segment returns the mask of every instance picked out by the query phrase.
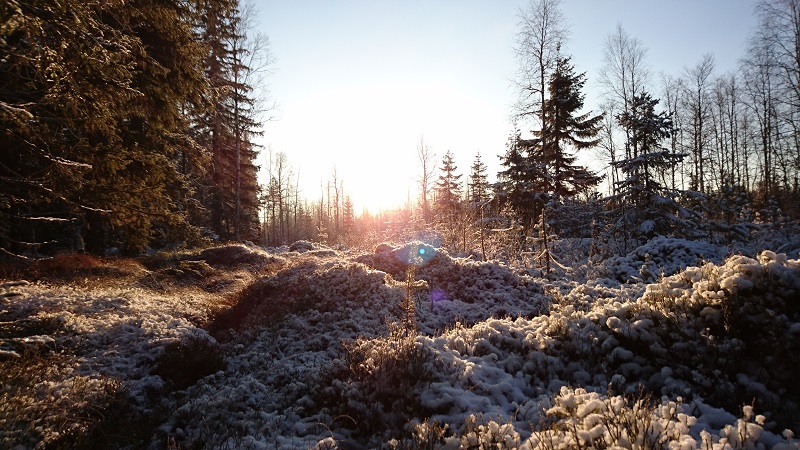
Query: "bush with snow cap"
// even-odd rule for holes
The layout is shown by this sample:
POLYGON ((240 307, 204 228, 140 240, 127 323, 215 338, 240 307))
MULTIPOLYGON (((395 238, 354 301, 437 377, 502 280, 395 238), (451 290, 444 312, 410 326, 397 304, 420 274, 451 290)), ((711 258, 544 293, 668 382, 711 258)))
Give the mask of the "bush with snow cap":
POLYGON ((773 420, 783 422, 800 413, 800 390, 795 382, 796 368, 800 366, 800 333, 792 331, 800 328, 800 262, 772 252, 762 252, 758 260, 735 255, 721 265, 708 264, 702 267, 691 267, 680 273, 649 286, 639 303, 660 326, 650 328, 669 352, 662 358, 664 363, 680 368, 685 381, 693 386, 693 391, 710 401, 730 409, 756 400, 756 404, 774 414, 773 420))
POLYGON ((654 281, 656 276, 663 275, 668 276, 676 273, 692 265, 698 265, 705 261, 722 262, 722 256, 719 248, 705 242, 659 236, 638 247, 624 256, 615 256, 602 263, 602 269, 608 277, 624 282, 641 281, 643 268, 652 278, 644 282, 654 281))
POLYGON ((295 242, 289 247, 289 251, 294 252, 302 253, 314 250, 316 246, 312 243, 307 241, 300 240, 295 242))
POLYGON ((189 259, 198 259, 205 260, 209 265, 225 267, 240 266, 263 267, 269 264, 283 264, 283 259, 271 254, 260 248, 254 245, 234 244, 225 245, 223 246, 213 247, 203 250, 196 255, 189 255, 184 258, 189 259))

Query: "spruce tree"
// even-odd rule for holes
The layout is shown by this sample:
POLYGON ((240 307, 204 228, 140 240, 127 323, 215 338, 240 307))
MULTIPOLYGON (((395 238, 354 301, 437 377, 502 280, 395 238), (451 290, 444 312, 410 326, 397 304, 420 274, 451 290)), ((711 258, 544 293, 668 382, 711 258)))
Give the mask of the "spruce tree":
POLYGON ((522 139, 517 131, 501 164, 508 168, 500 174, 508 200, 522 218, 526 233, 538 221, 540 238, 544 248, 543 255, 548 273, 550 268, 550 259, 548 242, 549 230, 549 221, 547 217, 547 204, 552 201, 559 202, 564 198, 569 198, 588 191, 599 184, 601 178, 576 163, 576 158, 571 152, 593 147, 599 143, 598 136, 603 115, 579 114, 584 104, 584 96, 581 92, 585 83, 585 74, 576 74, 569 58, 562 57, 557 60, 556 69, 550 77, 548 87, 548 98, 543 102, 542 113, 543 121, 541 129, 533 131, 533 139, 522 139))
POLYGON ((487 180, 486 169, 486 165, 482 162, 480 152, 476 156, 472 166, 467 185, 469 192, 468 198, 471 210, 469 212, 473 221, 477 228, 477 233, 482 257, 485 258, 486 253, 485 224, 486 210, 491 197, 490 194, 491 187, 487 180))
POLYGON ((434 203, 434 211, 437 225, 445 232, 445 237, 448 244, 454 245, 457 239, 461 207, 461 189, 459 181, 461 174, 455 174, 457 168, 451 151, 447 151, 443 158, 439 178, 436 180, 434 190, 436 195, 434 203))
MULTIPOLYGON (((201 68, 201 49, 193 37, 192 12, 188 4, 163 0, 131 0, 120 13, 108 18, 114 25, 130 32, 140 44, 141 52, 136 65, 131 87, 138 93, 126 106, 119 125, 120 144, 113 152, 115 157, 104 156, 100 167, 119 177, 114 195, 107 198, 114 205, 127 205, 126 210, 113 213, 114 231, 122 236, 123 250, 136 254, 149 245, 163 245, 186 242, 197 235, 196 229, 189 224, 189 213, 192 207, 190 186, 180 167, 182 158, 203 159, 202 151, 190 137, 190 121, 184 111, 191 105, 198 104, 205 88, 205 82, 201 68), (121 167, 108 167, 105 163, 116 158, 121 167)), ((98 194, 108 192, 107 185, 94 186, 98 194)))
POLYGON ((105 213, 108 206, 95 199, 82 198, 81 189, 86 176, 92 169, 97 155, 105 150, 104 142, 117 142, 116 120, 124 103, 133 93, 121 94, 131 83, 134 62, 130 52, 137 45, 132 39, 102 22, 95 7, 78 1, 60 2, 42 0, 22 3, 11 0, 0 7, 0 104, 0 129, 4 148, 0 155, 0 247, 11 253, 36 253, 42 240, 58 239, 47 224, 61 224, 66 228, 76 228, 87 211, 105 213))
POLYGON ((247 82, 250 69, 245 60, 248 54, 246 30, 236 0, 203 0, 198 3, 199 31, 198 38, 205 51, 203 66, 210 88, 209 94, 195 121, 195 137, 210 153, 210 169, 199 193, 200 200, 209 213, 204 225, 222 239, 255 239, 258 235, 258 198, 257 167, 254 162, 257 156, 257 150, 251 139, 258 134, 252 87, 247 82))
POLYGON ((469 199, 474 208, 487 202, 490 196, 490 191, 491 187, 488 182, 486 171, 487 167, 482 161, 480 153, 478 153, 470 169, 469 182, 468 180, 469 195, 469 199))
POLYGON ((620 209, 622 224, 629 233, 635 233, 643 239, 668 233, 678 225, 677 213, 682 209, 675 200, 676 193, 659 183, 657 175, 673 167, 686 155, 673 152, 661 146, 661 141, 669 137, 673 130, 672 119, 666 112, 656 113, 655 108, 660 100, 652 98, 647 92, 633 97, 627 111, 619 115, 617 119, 622 126, 630 130, 632 142, 638 150, 638 156, 619 161, 616 163, 627 177, 618 183, 618 194, 612 198, 634 207, 627 210, 620 209))
POLYGON ((540 163, 534 160, 532 156, 522 144, 521 131, 515 127, 507 142, 507 150, 501 157, 501 163, 506 169, 498 173, 498 193, 501 200, 510 206, 523 228, 524 235, 531 228, 535 218, 539 216, 545 200, 545 187, 541 176, 540 163))
POLYGON ((583 193, 598 185, 602 179, 584 167, 576 164, 577 157, 571 152, 594 147, 600 142, 599 135, 603 115, 579 114, 584 105, 584 96, 581 92, 585 83, 585 74, 576 74, 569 58, 563 57, 558 59, 556 70, 552 75, 548 87, 549 96, 544 105, 544 114, 545 122, 541 130, 534 130, 534 139, 521 141, 520 144, 532 158, 540 163, 541 176, 544 180, 544 191, 556 199, 567 198, 583 193))
POLYGON ((190 229, 179 204, 185 194, 174 156, 178 150, 192 148, 181 113, 183 103, 189 101, 203 79, 195 55, 188 12, 183 5, 163 0, 124 2, 91 2, 39 0, 21 3, 13 0, 0 8, 0 26, 4 30, 0 43, 0 117, 5 149, 0 158, 0 246, 12 252, 27 252, 40 241, 60 242, 61 248, 80 249, 85 239, 87 249, 101 253, 111 245, 133 254, 150 244, 159 230, 190 229))

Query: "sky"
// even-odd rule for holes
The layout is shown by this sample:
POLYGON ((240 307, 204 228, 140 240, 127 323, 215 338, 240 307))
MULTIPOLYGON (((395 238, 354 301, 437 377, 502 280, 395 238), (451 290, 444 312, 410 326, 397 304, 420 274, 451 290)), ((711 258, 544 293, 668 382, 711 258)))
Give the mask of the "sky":
MULTIPOLYGON (((521 9, 528 5, 528 0, 329 0, 257 0, 256 31, 268 36, 273 59, 267 90, 277 107, 257 143, 263 146, 262 154, 284 152, 298 177, 302 197, 318 201, 323 187, 335 174, 356 206, 356 213, 392 209, 418 197, 417 180, 422 172, 416 151, 421 141, 435 154, 438 166, 446 151, 451 151, 464 181, 479 151, 493 182, 510 132, 515 93, 512 80, 519 66, 513 54, 521 9)), ((698 63, 705 52, 714 54, 717 76, 735 70, 754 25, 753 10, 756 0, 562 0, 561 8, 571 34, 564 48, 578 71, 586 73, 586 111, 600 112, 596 105, 601 92, 597 83, 606 38, 620 23, 628 35, 639 40, 648 51, 646 61, 653 76, 652 91, 658 93, 658 73, 676 76, 698 63)), ((587 154, 580 160, 599 171, 603 165, 587 154)), ((266 167, 265 155, 258 162, 266 167)))

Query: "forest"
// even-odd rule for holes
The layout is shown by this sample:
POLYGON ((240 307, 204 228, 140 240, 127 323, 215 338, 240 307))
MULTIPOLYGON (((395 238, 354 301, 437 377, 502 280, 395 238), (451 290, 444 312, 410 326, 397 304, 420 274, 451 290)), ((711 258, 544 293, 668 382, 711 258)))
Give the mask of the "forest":
POLYGON ((416 159, 415 188, 401 209, 356 212, 356 196, 335 169, 316 194, 304 195, 293 162, 303 156, 257 145, 281 94, 267 89, 275 58, 268 37, 255 29, 255 6, 235 0, 4 0, 0 10, 0 449, 168 448, 461 449, 800 449, 800 388, 796 382, 800 340, 800 0, 757 0, 752 13, 758 18, 736 71, 718 74, 712 53, 672 74, 649 72, 646 45, 619 25, 605 39, 597 111, 587 109, 588 74, 578 71, 566 45, 571 29, 560 0, 529 0, 519 11, 518 28, 508 30, 518 69, 513 78, 516 99, 506 141, 464 164, 449 150, 440 155, 422 137, 411 151, 416 159), (500 172, 489 173, 486 156, 498 153, 500 172), (580 162, 591 153, 602 169, 580 162))
POLYGON ((716 74, 713 53, 675 74, 649 73, 646 45, 619 26, 604 39, 604 64, 597 78, 602 88, 601 111, 584 111, 586 74, 577 72, 561 44, 568 36, 568 22, 556 5, 526 10, 516 35, 517 72, 514 83, 519 94, 507 142, 497 144, 503 170, 489 175, 479 152, 467 171, 460 171, 451 153, 438 158, 422 139, 415 150, 419 161, 418 190, 399 210, 358 214, 340 176, 323 181, 318 199, 300 193, 291 155, 254 145, 273 109, 267 84, 272 58, 268 38, 253 28, 253 8, 234 1, 150 2, 10 2, 3 7, 2 63, 0 99, 4 149, 0 169, 0 246, 6 259, 46 256, 72 251, 137 255, 147 250, 246 240, 273 247, 305 240, 331 245, 406 240, 430 231, 449 251, 487 256, 536 250, 548 266, 547 241, 558 238, 593 238, 605 245, 596 250, 606 256, 626 253, 632 246, 655 236, 700 237, 721 243, 747 239, 754 227, 796 223, 800 164, 798 110, 800 103, 800 41, 793 1, 763 1, 755 7, 758 22, 736 72, 716 74), (578 154, 591 152, 607 170, 597 171, 576 163, 578 154))

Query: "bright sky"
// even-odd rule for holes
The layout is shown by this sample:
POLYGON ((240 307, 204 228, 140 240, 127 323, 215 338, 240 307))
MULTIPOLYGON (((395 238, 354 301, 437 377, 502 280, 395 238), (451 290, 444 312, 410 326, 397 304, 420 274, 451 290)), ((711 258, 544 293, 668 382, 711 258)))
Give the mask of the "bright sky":
MULTIPOLYGON (((520 9, 528 0, 336 0, 258 0, 259 31, 268 35, 276 62, 269 82, 272 98, 278 103, 277 120, 267 123, 260 144, 285 153, 295 171, 299 171, 301 196, 319 200, 321 183, 331 180, 334 168, 360 214, 363 207, 373 212, 404 204, 408 197, 417 198, 416 181, 421 171, 416 151, 421 137, 436 155, 437 165, 447 150, 453 151, 458 168, 465 180, 478 150, 489 169, 490 180, 494 180, 510 129, 510 107, 515 100, 511 81, 518 66, 513 53, 520 9)), ((565 48, 579 72, 587 72, 587 107, 594 108, 598 93, 596 84, 605 38, 621 23, 627 34, 640 40, 648 50, 647 62, 653 75, 663 72, 679 77, 685 67, 694 66, 704 53, 714 53, 718 75, 735 69, 755 22, 752 16, 755 0, 562 0, 562 9, 572 33, 565 48)), ((657 84, 650 90, 658 94, 657 84)))

